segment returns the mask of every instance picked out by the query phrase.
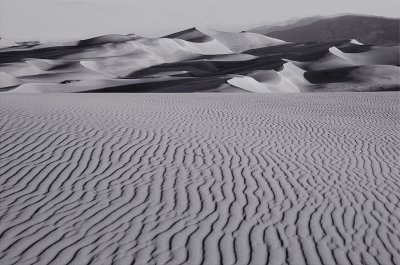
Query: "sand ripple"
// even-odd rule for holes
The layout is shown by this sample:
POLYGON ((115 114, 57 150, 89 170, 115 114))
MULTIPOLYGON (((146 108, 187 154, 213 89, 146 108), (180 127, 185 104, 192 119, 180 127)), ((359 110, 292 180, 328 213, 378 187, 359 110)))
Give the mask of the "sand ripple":
POLYGON ((312 264, 400 264, 400 238, 399 93, 383 93, 356 93, 276 95, 209 95, 89 95, 0 95, 0 164, 0 264, 312 264))

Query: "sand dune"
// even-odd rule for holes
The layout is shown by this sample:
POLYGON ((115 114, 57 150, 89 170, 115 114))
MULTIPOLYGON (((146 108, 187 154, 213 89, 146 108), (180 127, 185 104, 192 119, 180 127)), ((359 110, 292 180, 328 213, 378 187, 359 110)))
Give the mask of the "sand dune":
POLYGON ((302 65, 303 69, 307 70, 308 71, 318 71, 323 70, 338 69, 351 67, 356 65, 354 63, 350 61, 345 59, 341 57, 342 52, 341 51, 335 52, 337 50, 339 50, 335 47, 329 49, 329 53, 326 54, 322 57, 317 60, 313 61, 307 63, 302 65), (337 56, 338 53, 341 56, 337 56), (333 53, 330 51, 335 51, 333 52, 333 53))
POLYGON ((111 35, 106 35, 92 38, 80 41, 78 45, 81 46, 90 46, 103 44, 112 43, 119 43, 140 39, 141 37, 135 34, 126 35, 110 34, 111 35))
POLYGON ((271 93, 272 91, 269 87, 256 80, 252 77, 248 76, 238 76, 240 77, 235 77, 227 81, 230 85, 249 91, 255 93, 271 93))
POLYGON ((210 55, 227 54, 231 54, 232 52, 231 50, 215 39, 210 40, 206 42, 199 43, 195 43, 183 40, 177 39, 174 41, 186 51, 201 55, 210 55))
POLYGON ((306 87, 310 85, 310 82, 304 77, 305 71, 294 63, 288 60, 284 60, 287 62, 283 65, 283 69, 278 72, 281 77, 283 78, 294 87, 298 88, 299 92, 300 91, 307 88, 306 87))
POLYGON ((228 83, 234 86, 257 93, 297 93, 306 91, 306 87, 311 85, 308 81, 304 79, 303 75, 305 71, 297 70, 301 72, 296 74, 296 70, 292 71, 286 63, 281 71, 270 70, 258 71, 252 73, 248 76, 240 77, 235 77, 229 80, 228 83))
POLYGON ((48 71, 50 70, 64 68, 62 67, 71 63, 70 61, 61 60, 57 60, 39 59, 27 59, 26 62, 27 63, 40 70, 41 71, 48 71))
POLYGON ((398 127, 400 94, 389 93, 342 93, 274 95, 232 94, 172 94, 120 95, 84 94, 0 95, 0 120, 2 131, 0 138, 0 206, 0 264, 6 264, 212 264, 351 264, 392 265, 400 263, 400 188, 398 178, 400 171, 398 160, 400 139, 398 127))
POLYGON ((16 43, 12 41, 1 38, 0 39, 0 49, 8 48, 10 47, 17 46, 17 43, 16 43))
POLYGON ((109 92, 108 89, 117 89, 136 92, 147 92, 140 89, 140 86, 147 87, 153 87, 155 92, 159 92, 167 82, 180 84, 187 78, 161 75, 163 76, 149 76, 148 78, 134 79, 104 78, 97 76, 93 76, 92 79, 78 80, 66 80, 63 82, 57 84, 51 83, 43 83, 35 82, 24 84, 12 90, 12 93, 65 93, 72 92, 70 93, 81 92, 109 92))
MULTIPOLYGON (((302 62, 283 59, 284 63, 282 69, 278 70, 256 71, 245 76, 231 78, 228 83, 236 87, 253 92, 260 93, 272 93, 281 92, 286 93, 316 91, 376 91, 384 89, 389 90, 397 90, 400 86, 399 49, 399 47, 373 47, 367 51, 356 53, 346 53, 335 47, 331 47, 328 53, 318 60, 302 62)), ((358 45, 362 45, 351 40, 350 43, 358 45)))
POLYGON ((400 68, 395 66, 383 65, 376 65, 372 66, 367 66, 351 67, 338 70, 338 69, 319 71, 310 71, 305 74, 306 78, 315 84, 319 84, 323 88, 318 88, 322 91, 347 91, 350 87, 352 91, 377 91, 384 87, 388 88, 388 90, 398 90, 400 85, 400 68))
POLYGON ((235 54, 217 55, 211 56, 206 58, 202 57, 202 61, 203 60, 211 61, 224 62, 222 61, 231 62, 250 61, 251 60, 257 59, 257 56, 255 56, 248 54, 241 54, 233 53, 235 54))
POLYGON ((224 45, 232 51, 239 53, 248 50, 257 48, 264 47, 279 45, 286 43, 280 40, 268 37, 260 34, 248 32, 242 32, 238 33, 230 32, 224 32, 211 29, 203 28, 192 28, 166 36, 168 38, 175 38, 197 43, 207 42, 211 40, 216 40, 224 45))
MULTIPOLYGON (((139 70, 168 62, 173 62, 187 59, 195 57, 192 53, 184 51, 177 43, 172 40, 166 39, 159 39, 155 44, 152 40, 144 44, 136 42, 134 43, 129 43, 128 48, 124 43, 123 48, 127 48, 125 52, 119 48, 122 45, 116 45, 119 47, 109 49, 112 56, 96 57, 92 59, 88 56, 84 60, 80 61, 82 65, 89 69, 116 77, 125 77, 139 70), (117 52, 117 55, 112 53, 117 52)), ((94 51, 98 55, 102 53, 97 51, 94 51)))
POLYGON ((186 30, 185 30, 175 33, 165 36, 165 38, 175 38, 184 40, 197 43, 207 42, 208 41, 212 40, 214 39, 210 36, 200 31, 196 28, 191 28, 186 30))
POLYGON ((16 77, 20 77, 32 75, 43 74, 44 72, 38 68, 26 62, 17 62, 13 63, 9 63, 0 65, 0 71, 4 72, 16 77))
POLYGON ((18 86, 22 84, 22 82, 16 78, 17 77, 11 75, 4 72, 0 72, 0 88, 4 88, 18 86))
POLYGON ((160 38, 149 39, 132 34, 128 35, 107 35, 80 41, 61 43, 25 44, 0 50, 0 71, 6 76, 0 85, 0 91, 13 92, 190 92, 228 92, 299 93, 313 91, 378 91, 395 90, 399 87, 397 74, 399 67, 399 46, 385 47, 364 45, 353 39, 321 43, 288 43, 259 34, 246 32, 234 33, 206 29, 192 28, 160 38))
POLYGON ((85 92, 93 90, 96 90, 111 86, 118 86, 132 83, 134 82, 126 82, 118 80, 106 79, 95 78, 92 80, 71 80, 67 82, 57 84, 51 83, 46 83, 34 82, 21 85, 17 88, 11 91, 13 93, 70 93, 85 92))
POLYGON ((122 44, 115 47, 110 47, 109 53, 103 51, 93 50, 89 54, 85 54, 86 59, 81 61, 81 64, 89 69, 117 77, 125 77, 137 71, 156 65, 183 61, 196 58, 201 55, 229 54, 233 52, 214 39, 203 43, 193 43, 177 39, 168 39, 164 38, 152 40, 141 40, 122 44), (94 56, 98 58, 89 59, 94 56))
POLYGON ((363 45, 364 44, 355 39, 353 39, 352 38, 351 43, 359 45, 363 45))
POLYGON ((287 62, 283 64, 283 68, 278 71, 273 70, 261 71, 257 71, 249 75, 252 77, 236 77, 228 81, 230 84, 243 89, 247 89, 253 92, 260 93, 295 93, 306 92, 310 90, 313 85, 306 79, 305 75, 306 71, 301 68, 294 63, 288 60, 284 60, 287 62))
POLYGON ((247 50, 259 48, 264 47, 280 45, 286 43, 286 42, 259 34, 256 33, 246 32, 235 33, 218 31, 210 29, 196 29, 199 31, 214 38, 223 44, 231 50, 235 52, 240 53, 247 50))
POLYGON ((373 48, 369 51, 360 53, 347 53, 343 52, 337 48, 333 47, 329 49, 331 53, 335 55, 344 60, 356 65, 391 65, 400 66, 400 46, 394 46, 392 47, 379 47, 373 48))

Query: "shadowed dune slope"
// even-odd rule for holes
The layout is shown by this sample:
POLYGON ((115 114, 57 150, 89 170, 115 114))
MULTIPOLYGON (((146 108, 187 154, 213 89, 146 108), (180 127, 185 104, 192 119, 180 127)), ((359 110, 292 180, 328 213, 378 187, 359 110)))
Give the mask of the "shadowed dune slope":
POLYGON ((307 92, 312 86, 310 82, 306 79, 304 75, 305 71, 297 66, 290 62, 288 62, 283 65, 283 68, 279 71, 272 70, 256 71, 252 73, 248 76, 240 77, 235 77, 227 81, 232 85, 252 92, 261 93, 292 93, 307 92))
POLYGON ((126 35, 107 35, 80 41, 65 43, 19 44, 15 47, 0 49, 0 70, 4 80, 0 80, 0 92, 36 92, 138 92, 227 92, 234 91, 268 93, 299 93, 313 91, 377 91, 396 90, 399 86, 399 46, 385 47, 373 45, 365 45, 355 39, 324 42, 289 43, 259 34, 248 32, 233 33, 206 29, 193 28, 160 38, 151 39, 140 37, 134 34, 126 35), (350 69, 360 69, 349 74, 350 69), (256 72, 257 78, 253 76, 256 72))
POLYGON ((251 94, 174 94, 118 95, 84 94, 0 95, 0 162, 0 243, 0 264, 19 264, 78 264, 138 264, 273 264, 304 265, 308 264, 391 265, 400 264, 400 176, 399 93, 324 93, 255 95, 251 94))
POLYGON ((165 38, 175 38, 184 40, 192 42, 203 42, 208 41, 212 39, 212 37, 200 31, 196 28, 192 28, 185 30, 175 33, 165 36, 165 38))
POLYGON ((109 34, 111 35, 106 35, 92 38, 80 41, 78 44, 80 46, 88 46, 104 44, 109 43, 119 43, 133 40, 140 39, 140 37, 135 34, 123 35, 113 34, 109 34))

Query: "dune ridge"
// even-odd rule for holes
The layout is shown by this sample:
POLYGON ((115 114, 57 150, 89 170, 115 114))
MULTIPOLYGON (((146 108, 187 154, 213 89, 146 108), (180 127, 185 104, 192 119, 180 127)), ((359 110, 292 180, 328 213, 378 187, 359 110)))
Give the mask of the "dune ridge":
POLYGON ((399 93, 328 93, 255 95, 251 94, 148 94, 144 95, 58 94, 26 95, 0 94, 0 125, 2 129, 0 151, 0 243, 0 264, 7 264, 236 264, 350 264, 392 265, 400 263, 400 199, 399 172, 400 137, 398 128, 400 99, 399 93))
POLYGON ((12 47, 0 48, 0 68, 5 80, 0 82, 0 92, 16 93, 79 92, 131 92, 135 93, 150 92, 233 92, 278 93, 328 92, 339 91, 383 91, 400 89, 400 61, 399 46, 385 47, 373 45, 365 45, 354 39, 323 42, 291 43, 272 38, 254 32, 224 32, 211 29, 191 28, 159 38, 146 38, 134 34, 124 35, 112 34, 79 41, 43 43, 22 43, 12 47))
POLYGON ((201 32, 214 38, 236 53, 240 53, 247 50, 260 48, 285 44, 286 42, 284 41, 268 37, 261 34, 254 33, 250 32, 243 32, 237 33, 217 31, 217 30, 203 28, 201 29, 197 28, 197 30, 201 32))

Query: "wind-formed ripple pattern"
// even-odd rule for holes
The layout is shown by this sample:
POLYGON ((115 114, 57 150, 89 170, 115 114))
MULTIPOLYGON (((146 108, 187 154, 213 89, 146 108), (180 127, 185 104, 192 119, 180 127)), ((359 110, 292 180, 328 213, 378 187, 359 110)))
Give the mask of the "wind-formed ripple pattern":
POLYGON ((400 93, 378 93, 266 94, 82 94, 0 95, 0 264, 240 264, 302 265, 337 264, 400 264, 400 136, 399 131, 400 93))

